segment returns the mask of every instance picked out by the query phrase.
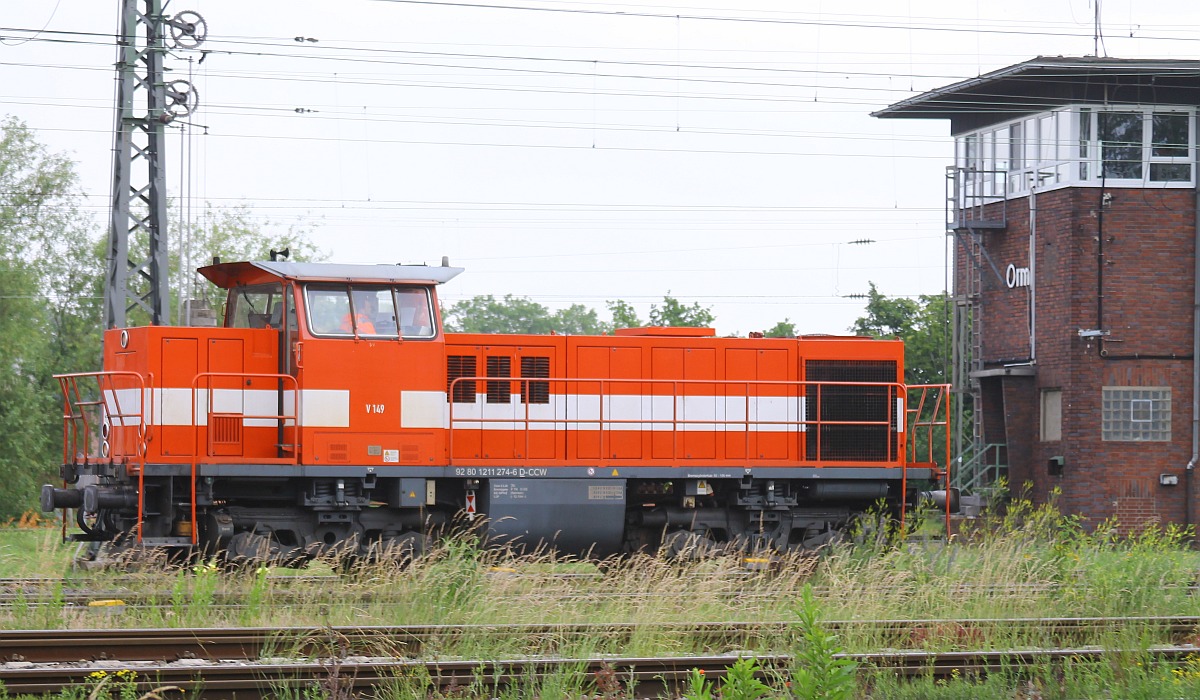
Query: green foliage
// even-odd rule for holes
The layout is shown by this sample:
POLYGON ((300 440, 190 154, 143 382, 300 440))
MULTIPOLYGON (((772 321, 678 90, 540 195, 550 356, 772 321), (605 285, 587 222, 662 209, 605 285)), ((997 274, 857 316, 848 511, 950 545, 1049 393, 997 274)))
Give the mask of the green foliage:
POLYGON ((172 294, 171 305, 172 318, 182 323, 183 300, 188 299, 204 300, 212 308, 219 308, 225 299, 225 291, 214 286, 196 272, 196 268, 210 264, 215 256, 225 262, 249 260, 269 260, 271 251, 289 250, 288 262, 307 262, 327 259, 328 253, 317 246, 311 239, 309 227, 298 223, 286 224, 268 219, 259 219, 249 205, 220 208, 208 203, 193 224, 171 221, 169 264, 172 294))
POLYGON ((949 381, 950 341, 949 301, 947 295, 923 295, 915 300, 901 297, 889 298, 880 293, 872 282, 869 290, 865 316, 858 318, 850 329, 854 334, 883 338, 899 338, 905 342, 905 382, 912 385, 945 383, 949 381))
POLYGON ((714 696, 713 684, 707 679, 703 670, 693 668, 688 678, 685 692, 683 696, 684 700, 713 700, 714 696))
POLYGON ((836 657, 844 651, 835 638, 820 622, 819 609, 815 601, 811 586, 806 584, 802 591, 800 603, 796 610, 800 628, 802 644, 791 673, 791 696, 803 700, 853 700, 857 687, 856 678, 857 664, 851 659, 836 657))
MULTIPOLYGON (((61 393, 54 373, 99 370, 103 316, 103 288, 107 265, 107 237, 84 209, 73 162, 61 154, 50 153, 20 121, 10 118, 0 121, 0 478, 6 486, 0 493, 0 520, 12 518, 35 507, 39 485, 56 480, 61 456, 61 393)), ((215 254, 227 259, 266 259, 271 248, 291 247, 293 260, 316 259, 325 255, 313 246, 305 230, 292 226, 282 230, 272 222, 255 221, 249 208, 209 209, 188 232, 171 229, 170 277, 173 291, 172 308, 178 319, 184 298, 205 298, 216 308, 224 296, 191 272, 182 275, 178 241, 186 241, 197 265, 207 263, 215 254)), ((135 311, 129 317, 131 325, 146 322, 145 314, 135 311)), ((129 276, 134 289, 144 281, 139 275, 129 276)), ((131 249, 145 250, 144 240, 131 242, 131 249)))
POLYGON ((76 547, 74 543, 68 545, 62 542, 59 528, 29 528, 5 527, 0 529, 0 577, 61 576, 68 565, 76 547))
POLYGON ((579 304, 554 312, 542 305, 527 298, 517 297, 510 294, 498 300, 492 295, 477 296, 454 304, 447 310, 447 329, 456 332, 479 333, 548 334, 552 332, 566 334, 602 334, 608 327, 600 321, 595 310, 579 304))
POLYGON ((764 332, 764 337, 779 338, 795 338, 798 334, 795 324, 788 317, 783 320, 778 322, 770 329, 764 332))
POLYGON ((457 610, 469 607, 472 601, 481 591, 483 582, 480 543, 470 536, 458 536, 446 540, 428 571, 430 578, 435 582, 438 598, 435 604, 435 608, 445 611, 457 610))
MULTIPOLYGON (((607 306, 613 318, 612 322, 601 321, 595 310, 580 304, 554 311, 530 299, 509 294, 498 300, 494 295, 483 295, 455 303, 444 314, 447 330, 453 332, 476 333, 600 335, 612 332, 616 328, 636 328, 644 325, 631 305, 623 301, 608 301, 607 306)), ((656 305, 651 308, 650 325, 693 326, 712 325, 714 318, 710 311, 696 304, 685 306, 674 298, 666 296, 661 308, 656 305)))
POLYGON ((612 316, 612 328, 638 328, 644 325, 634 308, 629 304, 622 300, 612 300, 605 302, 612 316))
POLYGON ((63 155, 50 153, 20 121, 10 118, 0 121, 0 476, 6 487, 0 491, 0 519, 15 517, 35 504, 38 485, 55 477, 60 459, 61 410, 58 386, 51 374, 64 367, 95 368, 98 363, 100 302, 97 279, 103 279, 103 266, 93 266, 97 237, 83 211, 73 164, 63 155))
POLYGON ((772 689, 756 676, 760 670, 756 659, 752 657, 742 657, 727 669, 721 689, 721 700, 757 700, 772 694, 772 689))
POLYGON ((193 619, 202 620, 210 619, 222 573, 215 563, 210 561, 195 565, 192 569, 192 574, 190 596, 187 608, 188 613, 194 616, 193 619))
POLYGON ((711 327, 715 319, 710 309, 701 306, 698 301, 689 306, 685 305, 677 299, 668 295, 664 297, 662 305, 655 304, 651 306, 649 317, 651 326, 686 327, 711 327))
POLYGON ((268 603, 271 582, 269 577, 270 569, 264 566, 259 566, 254 570, 252 580, 245 601, 242 624, 248 626, 261 615, 264 604, 268 603))
POLYGON ((123 669, 113 672, 102 670, 95 671, 89 674, 87 683, 90 690, 87 700, 138 700, 142 695, 137 686, 138 676, 137 672, 129 669, 123 669))

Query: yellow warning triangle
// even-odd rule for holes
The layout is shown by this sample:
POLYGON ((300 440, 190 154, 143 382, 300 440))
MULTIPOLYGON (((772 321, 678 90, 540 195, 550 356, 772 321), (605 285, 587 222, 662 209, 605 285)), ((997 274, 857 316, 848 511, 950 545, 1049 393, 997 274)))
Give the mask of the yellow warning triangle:
POLYGON ((415 492, 410 491, 409 496, 410 498, 414 498, 415 496, 415 492))
POLYGON ((614 476, 618 476, 618 470, 615 468, 614 468, 611 475, 614 476))

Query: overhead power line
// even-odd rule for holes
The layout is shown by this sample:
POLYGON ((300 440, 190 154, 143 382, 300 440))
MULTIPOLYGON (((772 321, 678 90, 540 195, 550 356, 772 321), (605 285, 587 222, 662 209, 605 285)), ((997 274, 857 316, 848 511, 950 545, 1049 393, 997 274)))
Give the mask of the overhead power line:
MULTIPOLYGON (((675 21, 684 20, 760 24, 835 27, 862 29, 904 30, 1034 36, 1057 36, 1077 38, 1091 38, 1092 30, 1068 31, 1057 31, 1041 30, 1032 25, 1027 28, 993 28, 942 26, 898 22, 894 19, 871 22, 824 19, 811 19, 780 17, 754 17, 727 15, 699 14, 680 12, 654 12, 630 10, 603 10, 590 8, 533 6, 509 3, 459 2, 447 0, 377 0, 383 2, 400 4, 479 9, 505 10, 636 18, 661 19, 675 21)), ((1143 39, 1148 38, 1187 41, 1198 41, 1193 37, 1148 37, 1138 35, 1143 39)))

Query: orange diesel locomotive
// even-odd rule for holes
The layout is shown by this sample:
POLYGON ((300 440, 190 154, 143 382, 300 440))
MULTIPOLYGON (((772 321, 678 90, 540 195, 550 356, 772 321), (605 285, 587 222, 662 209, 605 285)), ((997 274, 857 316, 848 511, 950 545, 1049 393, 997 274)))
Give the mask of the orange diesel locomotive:
POLYGON ((932 444, 948 442, 946 386, 907 388, 903 383, 903 347, 900 341, 841 337, 721 338, 704 328, 625 328, 610 336, 452 334, 441 331, 436 288, 462 271, 451 267, 242 262, 210 265, 199 272, 228 293, 221 327, 133 327, 106 332, 102 372, 60 376, 65 401, 62 487, 43 486, 42 509, 75 509, 79 540, 299 562, 335 548, 353 555, 419 551, 458 514, 479 518, 493 540, 600 554, 658 548, 677 553, 695 545, 779 549, 813 548, 835 536, 854 515, 882 500, 896 511, 948 476, 932 457, 932 444))

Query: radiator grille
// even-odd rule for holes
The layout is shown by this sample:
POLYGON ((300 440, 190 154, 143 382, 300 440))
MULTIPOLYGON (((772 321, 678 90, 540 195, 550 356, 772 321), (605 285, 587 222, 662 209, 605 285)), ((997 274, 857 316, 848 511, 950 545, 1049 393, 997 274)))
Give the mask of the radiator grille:
MULTIPOLYGON (((551 401, 549 397, 550 391, 549 382, 533 381, 525 381, 521 383, 520 391, 522 403, 533 404, 547 404, 551 401)), ((550 357, 522 357, 520 361, 521 365, 521 378, 548 378, 550 374, 550 357)))
MULTIPOLYGON (((487 404, 509 404, 511 399, 511 381, 487 381, 487 404)), ((486 360, 488 377, 511 377, 511 358, 506 356, 488 356, 486 360)))
POLYGON ((475 403, 475 382, 471 380, 466 380, 454 383, 457 378, 476 376, 476 356, 449 355, 447 359, 447 400, 457 403, 475 403))
MULTIPOLYGON (((815 386, 810 384, 807 389, 806 421, 879 422, 879 425, 821 425, 818 431, 811 428, 807 442, 807 459, 847 461, 887 461, 892 457, 896 434, 894 420, 891 413, 897 389, 887 386, 815 386)), ((813 360, 806 362, 806 379, 810 382, 867 382, 884 384, 897 381, 897 364, 893 361, 813 360)))

